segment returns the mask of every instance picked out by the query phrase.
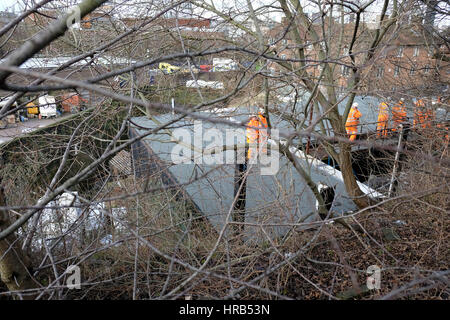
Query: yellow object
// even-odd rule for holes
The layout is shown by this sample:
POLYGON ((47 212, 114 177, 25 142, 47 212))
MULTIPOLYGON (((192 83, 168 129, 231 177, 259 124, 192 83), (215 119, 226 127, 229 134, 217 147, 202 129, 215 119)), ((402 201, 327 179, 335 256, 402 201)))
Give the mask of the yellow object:
POLYGON ((38 114, 39 112, 39 110, 37 106, 32 102, 31 102, 26 105, 27 109, 27 113, 30 114, 38 114))
POLYGON ((164 63, 162 62, 160 63, 159 64, 159 69, 164 72, 164 73, 169 74, 176 72, 176 71, 180 70, 180 67, 174 66, 168 63, 164 63))
POLYGON ((360 111, 356 108, 355 107, 351 107, 346 123, 346 131, 350 136, 350 141, 354 141, 358 132, 359 119, 362 115, 360 111))

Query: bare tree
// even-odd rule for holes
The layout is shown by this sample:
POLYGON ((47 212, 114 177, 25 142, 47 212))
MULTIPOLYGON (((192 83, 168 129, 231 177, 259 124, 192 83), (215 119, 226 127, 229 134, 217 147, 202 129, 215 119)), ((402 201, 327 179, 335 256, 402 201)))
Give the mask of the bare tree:
MULTIPOLYGON (((368 95, 378 102, 406 98, 413 112, 412 98, 420 98, 426 85, 429 110, 448 109, 447 99, 436 83, 445 84, 448 58, 448 36, 435 23, 448 13, 439 1, 293 1, 232 2, 219 6, 213 1, 194 0, 166 1, 21 1, 23 11, 0 26, 0 89, 6 100, 0 107, 0 121, 31 114, 29 109, 40 97, 55 96, 61 104, 78 95, 87 101, 86 109, 52 120, 32 120, 44 124, 32 133, 12 128, 0 130, 0 181, 5 191, 0 192, 0 276, 6 287, 1 296, 42 299, 119 297, 161 299, 188 296, 232 298, 311 298, 342 299, 355 297, 388 298, 448 295, 448 181, 448 135, 445 121, 433 119, 421 129, 415 127, 414 139, 401 143, 378 139, 368 123, 360 139, 351 142, 345 128, 352 104, 368 95), (199 170, 182 182, 167 174, 171 166, 162 154, 149 150, 150 143, 178 143, 175 129, 192 127, 199 119, 210 126, 249 130, 248 124, 222 115, 230 109, 244 110, 249 105, 262 107, 270 132, 280 131, 278 139, 274 133, 270 140, 305 185, 294 196, 318 203, 313 212, 307 212, 289 193, 298 186, 298 179, 278 181, 269 193, 277 193, 276 200, 265 200, 265 184, 246 186, 252 174, 251 163, 239 179, 223 165, 199 170), (206 181, 216 194, 231 179, 235 184, 230 206, 223 208, 225 224, 219 225, 201 212, 186 190, 206 181), (380 165, 393 162, 395 152, 402 172, 396 176, 397 191, 391 198, 383 194, 381 186, 376 200, 359 177, 355 162, 361 148, 364 165, 386 175, 391 172, 380 165), (328 175, 338 170, 346 193, 357 209, 337 214, 312 169, 328 161, 328 175), (261 205, 252 213, 256 219, 232 219, 241 206, 243 190, 260 189, 261 205), (399 287, 368 288, 366 268, 378 265, 386 282, 400 283, 399 287), (74 266, 83 271, 82 291, 66 288, 74 266), (213 67, 216 58, 234 63, 227 72, 202 72, 213 67), (406 238, 414 239, 415 257, 405 257, 406 238), (407 220, 405 212, 414 213, 425 211, 419 222, 407 220), (261 236, 257 242, 247 241, 245 236, 248 229, 261 236), (415 11, 424 21, 404 21, 415 11), (432 48, 433 54, 423 53, 423 63, 416 59, 424 48, 432 48), (396 68, 408 69, 408 77, 397 77, 396 68), (411 228, 424 228, 424 239, 414 234, 411 228), (432 244, 425 250, 420 241, 431 236, 432 244), (4 143, 2 130, 16 136, 4 143), (293 212, 301 212, 300 219, 286 219, 293 212), (416 31, 415 42, 404 34, 412 30, 416 31), (263 219, 266 211, 279 220, 263 219), (430 261, 431 251, 442 260, 430 261), (405 57, 399 55, 398 47, 405 48, 405 57), (202 80, 213 88, 200 87, 202 80), (238 234, 228 232, 237 225, 238 234)), ((234 143, 210 154, 240 149, 234 143)), ((187 147, 194 153, 204 153, 194 144, 187 147)))

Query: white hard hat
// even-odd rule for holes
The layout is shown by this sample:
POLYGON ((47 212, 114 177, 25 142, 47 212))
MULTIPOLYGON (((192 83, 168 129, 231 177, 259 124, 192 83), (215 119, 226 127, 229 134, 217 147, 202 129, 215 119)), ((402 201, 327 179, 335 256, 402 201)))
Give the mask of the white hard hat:
POLYGON ((403 98, 401 98, 400 101, 404 102, 406 100, 403 98))
POLYGON ((357 102, 354 102, 352 106, 353 107, 357 108, 359 105, 357 102))
POLYGON ((265 109, 261 107, 259 107, 258 110, 259 113, 264 113, 265 111, 265 109))

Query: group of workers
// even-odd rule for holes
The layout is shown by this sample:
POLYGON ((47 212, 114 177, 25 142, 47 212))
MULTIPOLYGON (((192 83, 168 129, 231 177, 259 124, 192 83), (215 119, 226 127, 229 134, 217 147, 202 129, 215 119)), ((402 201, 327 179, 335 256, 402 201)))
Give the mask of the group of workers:
MULTIPOLYGON (((379 106, 379 110, 377 122, 377 135, 380 137, 386 137, 389 131, 396 132, 401 124, 407 122, 407 117, 406 108, 404 104, 404 99, 402 98, 398 103, 393 106, 391 111, 392 115, 392 119, 394 124, 392 128, 389 128, 389 107, 386 102, 382 102, 379 106)), ((354 102, 349 112, 346 123, 346 131, 349 136, 349 141, 353 141, 357 138, 359 124, 362 114, 358 108, 358 103, 354 102)))
MULTIPOLYGON (((377 109, 379 109, 377 123, 377 137, 387 137, 390 132, 397 132, 400 126, 408 122, 406 107, 404 98, 401 98, 399 102, 394 105, 390 108, 387 102, 381 102, 377 109), (393 123, 390 127, 389 122, 390 114, 392 114, 391 118, 393 123)), ((423 129, 431 127, 435 119, 434 110, 426 105, 422 99, 418 99, 415 103, 413 124, 413 128, 417 129, 421 128, 423 129)), ((354 102, 349 112, 345 127, 351 141, 355 140, 358 133, 358 127, 362 114, 358 108, 358 103, 354 102)))
POLYGON ((378 137, 387 137, 389 131, 394 132, 398 131, 400 126, 401 125, 408 122, 406 107, 404 102, 404 98, 401 98, 400 101, 393 106, 391 111, 392 115, 393 126, 389 129, 389 107, 386 102, 382 102, 379 106, 379 110, 377 122, 377 133, 378 137))
MULTIPOLYGON (((390 132, 397 132, 400 126, 408 122, 406 107, 404 98, 401 98, 391 109, 386 102, 380 102, 377 123, 377 137, 387 137, 390 132), (390 114, 392 114, 392 118, 393 125, 389 127, 389 122, 390 114)), ((266 118, 264 109, 260 107, 257 115, 251 117, 247 124, 246 134, 247 138, 247 143, 251 146, 265 147, 269 136, 268 129, 268 123, 266 118)), ((413 124, 413 128, 417 129, 421 129, 431 128, 435 118, 434 110, 426 105, 422 99, 418 99, 415 103, 413 124)), ((359 106, 356 101, 350 109, 345 126, 347 134, 351 142, 356 139, 358 132, 358 128, 362 114, 358 108, 359 106)), ((255 147, 250 147, 247 153, 247 159, 257 156, 253 152, 255 151, 255 147)), ((440 128, 439 123, 436 127, 440 128)), ((446 137, 448 138, 448 132, 446 137)), ((438 98, 438 103, 440 102, 438 98)))

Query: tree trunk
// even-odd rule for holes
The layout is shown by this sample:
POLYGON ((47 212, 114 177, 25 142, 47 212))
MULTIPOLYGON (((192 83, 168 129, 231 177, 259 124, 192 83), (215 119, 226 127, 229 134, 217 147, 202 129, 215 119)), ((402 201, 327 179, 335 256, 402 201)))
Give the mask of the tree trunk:
MULTIPOLYGON (((30 260, 22 251, 20 244, 17 240, 16 236, 13 234, 0 241, 0 280, 5 283, 9 291, 19 291, 36 288, 37 284, 33 280, 29 271, 31 266, 30 260)), ((7 210, 0 210, 0 231, 6 228, 10 223, 10 218, 7 210)), ((0 207, 6 206, 6 198, 2 188, 0 186, 0 207)), ((22 299, 32 299, 34 295, 23 295, 22 299)))
POLYGON ((351 145, 346 143, 340 143, 339 163, 343 178, 345 186, 347 192, 350 197, 360 209, 364 208, 370 205, 367 196, 363 193, 358 185, 352 166, 351 151, 351 145))

